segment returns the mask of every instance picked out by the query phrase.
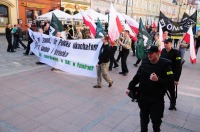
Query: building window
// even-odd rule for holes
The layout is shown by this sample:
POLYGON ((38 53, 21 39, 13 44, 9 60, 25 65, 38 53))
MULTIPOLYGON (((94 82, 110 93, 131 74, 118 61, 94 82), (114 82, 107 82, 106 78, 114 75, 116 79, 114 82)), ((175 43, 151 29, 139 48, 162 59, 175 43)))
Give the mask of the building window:
POLYGON ((148 6, 148 1, 145 1, 144 8, 145 9, 147 10, 148 6))
POLYGON ((151 2, 149 2, 149 9, 151 12, 151 2))
POLYGON ((144 1, 140 0, 140 8, 144 7, 143 6, 143 2, 144 1))
POLYGON ((132 6, 132 0, 128 0, 128 5, 131 6, 132 6))
POLYGON ((36 21, 37 17, 41 15, 41 10, 26 10, 26 23, 31 23, 35 25, 36 23, 36 21))
POLYGON ((0 4, 0 25, 7 25, 5 24, 9 23, 8 11, 8 7, 4 5, 0 4))
POLYGON ((126 0, 123 0, 123 5, 126 5, 126 0))

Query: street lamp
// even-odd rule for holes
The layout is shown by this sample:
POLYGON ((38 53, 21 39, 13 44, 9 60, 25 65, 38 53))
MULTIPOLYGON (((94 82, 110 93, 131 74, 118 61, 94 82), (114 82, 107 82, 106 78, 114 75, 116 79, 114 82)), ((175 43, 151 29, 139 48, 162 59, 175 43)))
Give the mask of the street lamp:
MULTIPOLYGON (((126 0, 126 14, 127 16, 128 4, 128 0, 126 0)), ((125 22, 126 24, 126 19, 125 22)))
POLYGON ((127 16, 128 4, 128 0, 126 0, 126 14, 127 16))

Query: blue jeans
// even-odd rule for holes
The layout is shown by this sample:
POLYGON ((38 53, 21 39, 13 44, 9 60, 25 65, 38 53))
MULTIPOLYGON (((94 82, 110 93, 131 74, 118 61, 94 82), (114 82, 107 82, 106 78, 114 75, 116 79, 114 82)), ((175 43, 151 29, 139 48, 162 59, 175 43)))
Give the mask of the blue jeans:
POLYGON ((182 47, 179 49, 181 56, 181 61, 184 61, 184 58, 186 49, 182 47))

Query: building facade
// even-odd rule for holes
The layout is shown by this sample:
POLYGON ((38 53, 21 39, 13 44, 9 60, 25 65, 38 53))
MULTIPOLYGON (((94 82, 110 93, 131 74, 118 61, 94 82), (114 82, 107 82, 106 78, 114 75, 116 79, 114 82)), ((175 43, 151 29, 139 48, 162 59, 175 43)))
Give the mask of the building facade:
POLYGON ((154 22, 156 22, 157 24, 158 20, 160 11, 161 0, 133 0, 132 15, 133 13, 132 17, 136 20, 139 21, 139 18, 143 19, 142 20, 145 25, 150 25, 154 22))
POLYGON ((186 11, 188 6, 188 4, 187 6, 188 0, 176 0, 172 2, 171 0, 162 0, 161 6, 161 10, 166 16, 174 21, 180 21, 184 13, 184 12, 188 12, 186 11))
POLYGON ((105 14, 109 13, 110 5, 111 1, 117 12, 126 14, 126 13, 137 21, 139 21, 139 18, 142 18, 143 23, 151 25, 153 21, 158 21, 158 20, 160 9, 161 0, 92 0, 91 6, 92 8, 93 9, 103 14, 105 14))
POLYGON ((79 9, 84 10, 90 9, 91 5, 91 0, 61 0, 61 10, 71 15, 73 15, 79 12, 81 10, 79 9))
POLYGON ((23 30, 26 30, 26 27, 27 23, 32 23, 34 29, 35 28, 36 30, 36 20, 38 16, 46 13, 55 9, 60 9, 60 0, 18 0, 18 12, 19 12, 18 16, 19 24, 21 24, 23 30))
POLYGON ((18 11, 17 4, 16 0, 0 0, 0 34, 4 34, 5 32, 6 25, 7 23, 11 23, 13 26, 13 24, 17 24, 17 18, 18 14, 17 13, 18 11))

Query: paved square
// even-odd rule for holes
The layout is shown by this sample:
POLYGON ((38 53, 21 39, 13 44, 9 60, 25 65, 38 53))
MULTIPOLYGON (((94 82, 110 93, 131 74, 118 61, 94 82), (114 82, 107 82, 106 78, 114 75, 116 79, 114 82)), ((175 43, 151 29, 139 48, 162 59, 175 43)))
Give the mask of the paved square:
MULTIPOLYGON (((23 53, 24 52, 23 48, 16 49, 16 53, 10 53, 6 52, 7 44, 5 36, 0 36, 0 132, 134 132, 139 132, 140 128, 139 109, 137 103, 133 103, 125 94, 125 92, 129 82, 132 78, 137 70, 138 69, 132 65, 136 62, 136 57, 129 55, 128 60, 128 65, 130 72, 127 76, 122 76, 117 73, 120 72, 120 68, 114 69, 108 73, 114 81, 113 87, 109 88, 107 83, 104 80, 102 89, 95 89, 91 87, 96 84, 96 79, 80 76, 73 75, 59 71, 50 71, 51 67, 46 65, 37 65, 34 63, 38 60, 36 56, 24 56, 23 53)), ((178 88, 177 111, 168 111, 169 101, 167 97, 165 97, 165 111, 161 130, 164 132, 200 132, 200 59, 198 59, 196 65, 192 65, 189 61, 189 51, 187 51, 185 56, 186 62, 184 65, 178 88)), ((152 127, 150 122, 149 127, 149 131, 152 132, 152 127)))

